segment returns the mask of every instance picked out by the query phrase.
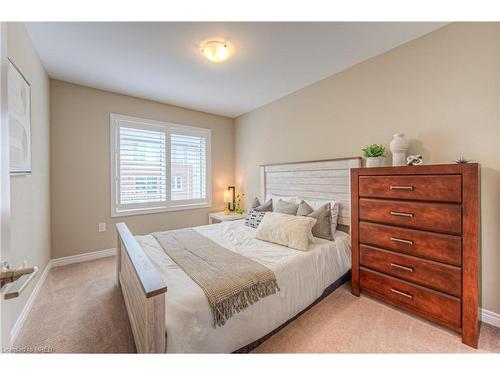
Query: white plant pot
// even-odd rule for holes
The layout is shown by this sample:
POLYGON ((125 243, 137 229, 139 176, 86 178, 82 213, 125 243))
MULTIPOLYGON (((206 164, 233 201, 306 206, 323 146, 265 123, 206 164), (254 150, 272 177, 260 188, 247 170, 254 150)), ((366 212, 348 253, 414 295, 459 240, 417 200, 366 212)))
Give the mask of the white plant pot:
POLYGON ((384 165, 384 157, 367 157, 366 160, 366 167, 380 167, 384 165))

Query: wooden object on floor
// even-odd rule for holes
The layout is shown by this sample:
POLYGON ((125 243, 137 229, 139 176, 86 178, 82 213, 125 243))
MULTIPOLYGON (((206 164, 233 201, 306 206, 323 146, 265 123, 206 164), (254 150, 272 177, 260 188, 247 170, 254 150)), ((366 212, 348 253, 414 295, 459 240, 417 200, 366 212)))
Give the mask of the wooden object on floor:
POLYGON ((448 327, 462 334, 462 342, 477 349, 478 338, 478 284, 479 220, 479 164, 459 164, 398 167, 360 168, 351 169, 352 293, 358 296, 362 292, 407 311, 448 327))
POLYGON ((167 290, 166 284, 162 279, 132 234, 124 223, 117 223, 116 227, 118 232, 117 273, 118 284, 121 288, 125 302, 137 351, 141 353, 166 353, 165 306, 165 294, 167 290))

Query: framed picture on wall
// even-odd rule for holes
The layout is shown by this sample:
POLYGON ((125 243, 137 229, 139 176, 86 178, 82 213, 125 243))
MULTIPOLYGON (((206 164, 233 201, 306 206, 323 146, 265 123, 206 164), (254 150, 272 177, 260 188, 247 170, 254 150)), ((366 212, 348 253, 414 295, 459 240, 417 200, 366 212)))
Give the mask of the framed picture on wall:
POLYGON ((10 173, 15 175, 22 174, 30 174, 32 170, 31 163, 32 163, 31 148, 31 88, 29 83, 17 67, 9 59, 8 76, 8 112, 9 134, 10 162, 10 173))

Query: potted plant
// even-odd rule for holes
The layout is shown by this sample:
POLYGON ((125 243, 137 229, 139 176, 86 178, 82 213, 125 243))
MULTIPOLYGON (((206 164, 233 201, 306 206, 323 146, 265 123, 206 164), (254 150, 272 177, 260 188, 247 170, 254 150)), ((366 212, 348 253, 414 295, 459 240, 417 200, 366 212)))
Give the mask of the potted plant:
POLYGON ((379 167, 383 165, 383 160, 385 152, 385 147, 381 145, 377 144, 371 144, 362 149, 363 153, 363 154, 366 158, 366 167, 379 167))
POLYGON ((244 209, 242 208, 241 201, 245 196, 245 194, 243 193, 237 195, 235 201, 235 212, 238 214, 242 214, 244 213, 244 209))

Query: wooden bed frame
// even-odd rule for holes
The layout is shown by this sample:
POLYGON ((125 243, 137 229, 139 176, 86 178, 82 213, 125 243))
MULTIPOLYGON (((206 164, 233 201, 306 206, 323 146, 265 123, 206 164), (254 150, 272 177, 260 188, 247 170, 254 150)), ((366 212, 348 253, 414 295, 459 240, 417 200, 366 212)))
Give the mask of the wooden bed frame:
MULTIPOLYGON (((167 290, 167 285, 155 268, 125 223, 116 223, 118 237, 117 250, 117 285, 121 288, 125 303, 136 347, 138 353, 166 353, 166 307, 165 294, 167 290)), ((348 232, 350 221, 350 169, 360 167, 361 163, 360 157, 267 165, 261 167, 261 199, 265 199, 270 194, 334 200, 340 202, 339 224, 341 229, 348 232)))
POLYGON ((122 290, 136 347, 138 353, 166 353, 166 338, 165 319, 166 315, 165 296, 168 287, 143 251, 141 247, 124 222, 116 224, 118 235, 117 260, 117 284, 122 290))

